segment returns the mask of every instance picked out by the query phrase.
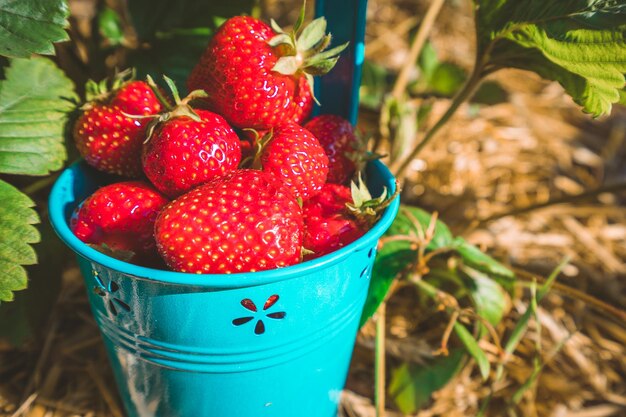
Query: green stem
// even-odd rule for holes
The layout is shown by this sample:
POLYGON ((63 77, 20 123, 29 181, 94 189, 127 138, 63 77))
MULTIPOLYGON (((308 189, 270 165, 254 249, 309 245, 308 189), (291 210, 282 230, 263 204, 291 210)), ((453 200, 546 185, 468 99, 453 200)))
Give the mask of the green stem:
POLYGON ((476 90, 482 80, 483 76, 482 68, 483 64, 476 66, 472 74, 465 83, 461 90, 456 94, 447 110, 441 117, 427 132, 422 140, 404 160, 399 163, 392 166, 392 170, 397 178, 404 176, 406 171, 410 164, 419 154, 456 112, 460 106, 470 98, 476 90))
POLYGON ((385 335, 386 307, 386 303, 384 300, 380 305, 377 311, 376 322, 375 351, 375 395, 376 417, 385 417, 385 377, 386 373, 385 368, 385 335))
POLYGON ((174 106, 172 106, 167 98, 163 94, 162 90, 159 88, 150 75, 146 75, 146 81, 147 83, 154 93, 158 100, 166 111, 171 111, 174 106))

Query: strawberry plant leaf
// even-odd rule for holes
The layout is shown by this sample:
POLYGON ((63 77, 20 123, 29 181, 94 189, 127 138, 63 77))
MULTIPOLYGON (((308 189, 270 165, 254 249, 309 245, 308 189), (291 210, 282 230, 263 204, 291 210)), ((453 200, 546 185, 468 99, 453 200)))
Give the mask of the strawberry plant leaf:
POLYGON ((495 279, 509 291, 512 287, 515 277, 514 273, 509 269, 493 258, 483 252, 477 247, 469 243, 462 238, 457 237, 454 242, 454 247, 461 257, 464 264, 484 273, 495 279))
POLYGON ((613 103, 620 101, 619 91, 624 88, 626 68, 626 4, 613 0, 566 0, 556 1, 534 0, 474 0, 477 6, 476 14, 479 56, 483 57, 479 62, 487 73, 506 67, 510 67, 533 71, 545 78, 559 82, 585 112, 598 116, 609 113, 613 103))
POLYGON ((109 7, 105 7, 98 16, 98 26, 101 36, 108 42, 109 46, 121 45, 124 40, 124 32, 121 18, 117 12, 109 7))
POLYGON ((69 9, 65 0, 48 0, 44 1, 32 0, 0 0, 0 55, 25 58, 34 53, 53 55, 55 51, 52 43, 68 40, 69 36, 65 30, 69 25, 67 19, 69 15, 69 9))
POLYGON ((465 347, 467 351, 475 360, 478 365, 483 381, 486 381, 489 375, 490 368, 490 364, 485 352, 479 347, 478 343, 474 337, 464 325, 457 321, 454 324, 454 331, 465 347))
POLYGON ((416 251, 410 247, 410 243, 405 241, 398 241, 384 244, 377 255, 372 271, 372 276, 366 300, 361 318, 360 326, 362 326, 376 311, 381 302, 384 300, 393 282, 399 274, 412 264, 416 258, 416 251))
POLYGON ((0 268, 3 272, 0 276, 0 301, 11 301, 13 297, 13 292, 27 287, 27 276, 23 265, 31 265, 37 263, 37 256, 30 244, 39 242, 40 235, 36 228, 32 225, 39 222, 38 214, 31 208, 35 205, 30 198, 8 183, 0 180, 0 268))
MULTIPOLYGON (((385 298, 395 278, 410 266, 416 260, 417 252, 409 240, 396 240, 384 243, 375 260, 369 289, 361 319, 361 326, 373 315, 380 304, 385 298)), ((425 232, 428 228, 433 215, 417 207, 402 205, 396 218, 386 233, 385 237, 398 236, 409 236, 417 234, 417 226, 414 221, 418 222, 420 228, 425 232)), ((453 242, 453 237, 447 226, 442 222, 437 220, 433 238, 427 246, 427 250, 432 250, 452 246, 453 242)))
POLYGON ((360 104, 361 105, 371 109, 379 109, 383 102, 384 97, 388 89, 388 82, 387 80, 389 76, 388 72, 384 67, 366 59, 363 64, 362 71, 362 78, 359 92, 360 104))
POLYGON ((66 151, 64 145, 64 131, 68 112, 74 109, 76 97, 73 84, 55 64, 47 58, 34 57, 30 59, 13 59, 5 70, 5 79, 0 82, 0 173, 30 175, 44 175, 61 168, 66 158, 66 151))
MULTIPOLYGON (((418 234, 418 227, 425 232, 428 228, 433 218, 432 214, 420 208, 406 205, 402 205, 397 216, 388 232, 389 235, 398 234, 418 234), (419 226, 415 224, 414 219, 418 222, 419 226)), ((427 246, 427 250, 433 250, 448 247, 452 247, 454 243, 454 238, 447 225, 441 221, 437 220, 435 226, 433 237, 427 246)))
POLYGON ((429 400, 432 393, 444 387, 454 376, 459 370, 465 356, 462 349, 456 349, 451 351, 448 356, 442 356, 435 358, 424 365, 410 364, 403 364, 391 371, 391 378, 388 391, 390 396, 398 407, 402 413, 412 415, 425 405, 429 400))
POLYGON ((508 308, 507 303, 507 298, 504 290, 496 281, 479 271, 465 266, 461 269, 469 280, 466 280, 465 285, 469 289, 471 297, 476 307, 476 312, 488 322, 495 326, 500 322, 505 313, 508 308))

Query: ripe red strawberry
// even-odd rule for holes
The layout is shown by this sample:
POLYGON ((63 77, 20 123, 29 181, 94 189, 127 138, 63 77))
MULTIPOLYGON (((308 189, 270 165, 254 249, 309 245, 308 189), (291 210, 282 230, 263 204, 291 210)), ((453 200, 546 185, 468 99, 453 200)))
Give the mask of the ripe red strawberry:
POLYGON ((318 193, 326 181, 328 170, 328 159, 317 139, 308 131, 295 123, 289 122, 276 128, 259 141, 260 153, 253 166, 274 175, 282 180, 296 197, 305 200, 318 193))
POLYGON ((83 107, 84 111, 79 117, 74 125, 73 136, 79 152, 89 164, 102 171, 129 177, 138 177, 142 176, 141 159, 141 150, 145 135, 146 120, 130 118, 123 113, 141 116, 156 114, 162 110, 161 104, 151 89, 144 81, 123 81, 123 76, 117 78, 113 83, 111 92, 107 92, 107 84, 106 80, 98 84, 92 81, 88 82, 87 89, 88 103, 83 107))
POLYGON ((241 158, 241 151, 239 139, 235 132, 221 116, 206 110, 193 110, 187 103, 192 99, 199 96, 197 92, 193 92, 183 100, 179 100, 178 93, 174 91, 176 106, 160 116, 149 129, 149 138, 143 149, 142 161, 145 174, 159 191, 172 198, 180 195, 201 184, 236 170, 241 158))
POLYGON ((229 176, 220 178, 198 187, 169 204, 160 214, 155 224, 155 235, 158 251, 169 266, 176 271, 195 273, 230 273, 267 270, 294 264, 300 261, 303 227, 301 209, 296 200, 281 182, 269 174, 254 170, 239 170, 229 176))
POLYGON ((315 117, 303 126, 312 133, 318 140, 324 149, 329 160, 329 170, 327 182, 338 184, 346 184, 353 176, 356 169, 355 164, 349 155, 357 150, 358 146, 358 142, 352 125, 348 120, 336 115, 325 114, 315 117))
POLYGON ((303 212, 305 229, 303 246, 312 253, 304 256, 306 260, 315 258, 335 251, 357 239, 365 233, 366 229, 359 226, 355 219, 347 213, 346 204, 352 203, 350 188, 342 185, 326 183, 321 192, 303 204, 303 212))
POLYGON ((321 75, 331 70, 346 44, 321 53, 330 43, 330 35, 325 35, 326 23, 322 17, 310 24, 307 29, 301 30, 304 17, 304 9, 295 26, 293 34, 287 34, 273 21, 272 27, 254 17, 238 16, 227 20, 217 31, 187 81, 189 90, 202 89, 208 93, 210 108, 222 115, 234 126, 244 128, 268 129, 288 121, 301 122, 307 118, 312 108, 313 75, 321 75))
POLYGON ((149 264, 158 259, 153 234, 154 223, 158 213, 169 201, 146 183, 139 181, 128 181, 105 186, 99 189, 81 203, 72 216, 70 223, 71 230, 81 241, 91 244, 96 248, 108 254, 128 256, 124 260, 145 265, 149 264))
POLYGON ((326 183, 319 194, 304 202, 303 207, 304 229, 305 229, 303 246, 309 253, 305 256, 305 260, 313 259, 335 251, 356 240, 368 231, 376 222, 383 211, 400 192, 396 185, 396 192, 387 199, 386 189, 379 198, 372 198, 366 186, 359 177, 359 184, 352 183, 351 189, 343 185, 326 183))
POLYGON ((144 81, 129 81, 120 87, 112 98, 110 103, 114 106, 117 106, 127 114, 136 115, 149 115, 158 113, 162 110, 162 105, 154 93, 151 87, 144 81))

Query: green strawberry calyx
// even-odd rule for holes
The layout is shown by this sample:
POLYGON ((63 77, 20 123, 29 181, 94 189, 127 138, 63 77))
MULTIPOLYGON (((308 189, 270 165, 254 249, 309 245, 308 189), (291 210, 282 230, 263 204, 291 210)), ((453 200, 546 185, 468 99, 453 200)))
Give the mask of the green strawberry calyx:
POLYGON ((379 197, 373 198, 370 193, 365 183, 362 178, 361 172, 359 170, 358 178, 358 182, 351 181, 351 187, 352 203, 346 203, 346 207, 348 211, 356 220, 360 224, 368 228, 372 227, 378 220, 383 212, 400 193, 400 189, 399 184, 396 179, 395 192, 389 197, 386 186, 379 197))
POLYGON ((327 23, 324 17, 319 17, 307 25, 303 26, 305 15, 305 0, 299 16, 291 32, 285 32, 275 21, 271 19, 271 27, 277 34, 267 42, 274 48, 280 56, 272 70, 284 75, 304 74, 311 89, 311 93, 316 102, 319 103, 313 94, 314 76, 324 75, 330 71, 339 59, 339 54, 348 46, 349 42, 326 50, 331 43, 332 35, 326 33, 327 23))
POLYGON ((85 97, 86 101, 81 108, 82 110, 86 110, 92 107, 93 103, 104 103, 109 101, 113 97, 114 93, 127 83, 135 80, 136 72, 134 68, 129 68, 123 71, 118 72, 111 77, 105 78, 98 82, 91 79, 88 80, 85 85, 85 97))
POLYGON ((164 95, 162 91, 157 85, 151 76, 147 75, 146 81, 162 105, 165 111, 157 115, 139 116, 135 116, 124 113, 126 117, 137 118, 148 118, 152 120, 146 125, 146 138, 144 143, 148 142, 155 130, 160 124, 168 121, 174 118, 181 117, 188 117, 197 122, 201 122, 201 118, 194 110, 189 103, 194 99, 205 98, 209 96, 204 90, 195 90, 189 93, 185 98, 181 99, 177 88, 172 79, 164 75, 163 78, 171 91, 174 101, 174 106, 164 95))

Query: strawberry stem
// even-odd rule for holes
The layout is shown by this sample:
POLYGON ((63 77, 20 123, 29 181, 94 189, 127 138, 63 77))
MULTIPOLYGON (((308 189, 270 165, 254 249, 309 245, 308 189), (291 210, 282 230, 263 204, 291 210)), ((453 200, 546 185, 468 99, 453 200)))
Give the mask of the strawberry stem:
POLYGON ((148 85, 152 90, 155 95, 160 102, 163 107, 168 111, 172 110, 173 106, 172 106, 167 98, 163 95, 162 91, 157 85, 153 79, 150 75, 146 75, 146 81, 148 85))
POLYGON ((146 137, 144 144, 148 142, 157 126, 162 123, 177 117, 188 117, 197 122, 202 122, 201 118, 189 104, 193 99, 209 97, 204 90, 195 90, 188 94, 185 98, 181 100, 179 93, 175 84, 172 79, 164 75, 163 77, 168 86, 171 91, 175 104, 174 106, 170 105, 168 100, 162 94, 160 89, 148 74, 146 78, 148 84, 164 107, 167 110, 155 117, 148 123, 146 130, 146 137))
POLYGON ((273 138, 273 129, 270 129, 264 136, 259 139, 258 137, 258 133, 256 133, 256 139, 254 144, 255 150, 254 154, 250 157, 252 160, 251 165, 251 169, 262 170, 262 164, 261 157, 264 149, 273 138))
POLYGON ((173 80, 165 75, 163 75, 163 78, 167 84, 170 89, 174 99, 176 105, 180 104, 181 102, 180 96, 177 88, 173 80))

